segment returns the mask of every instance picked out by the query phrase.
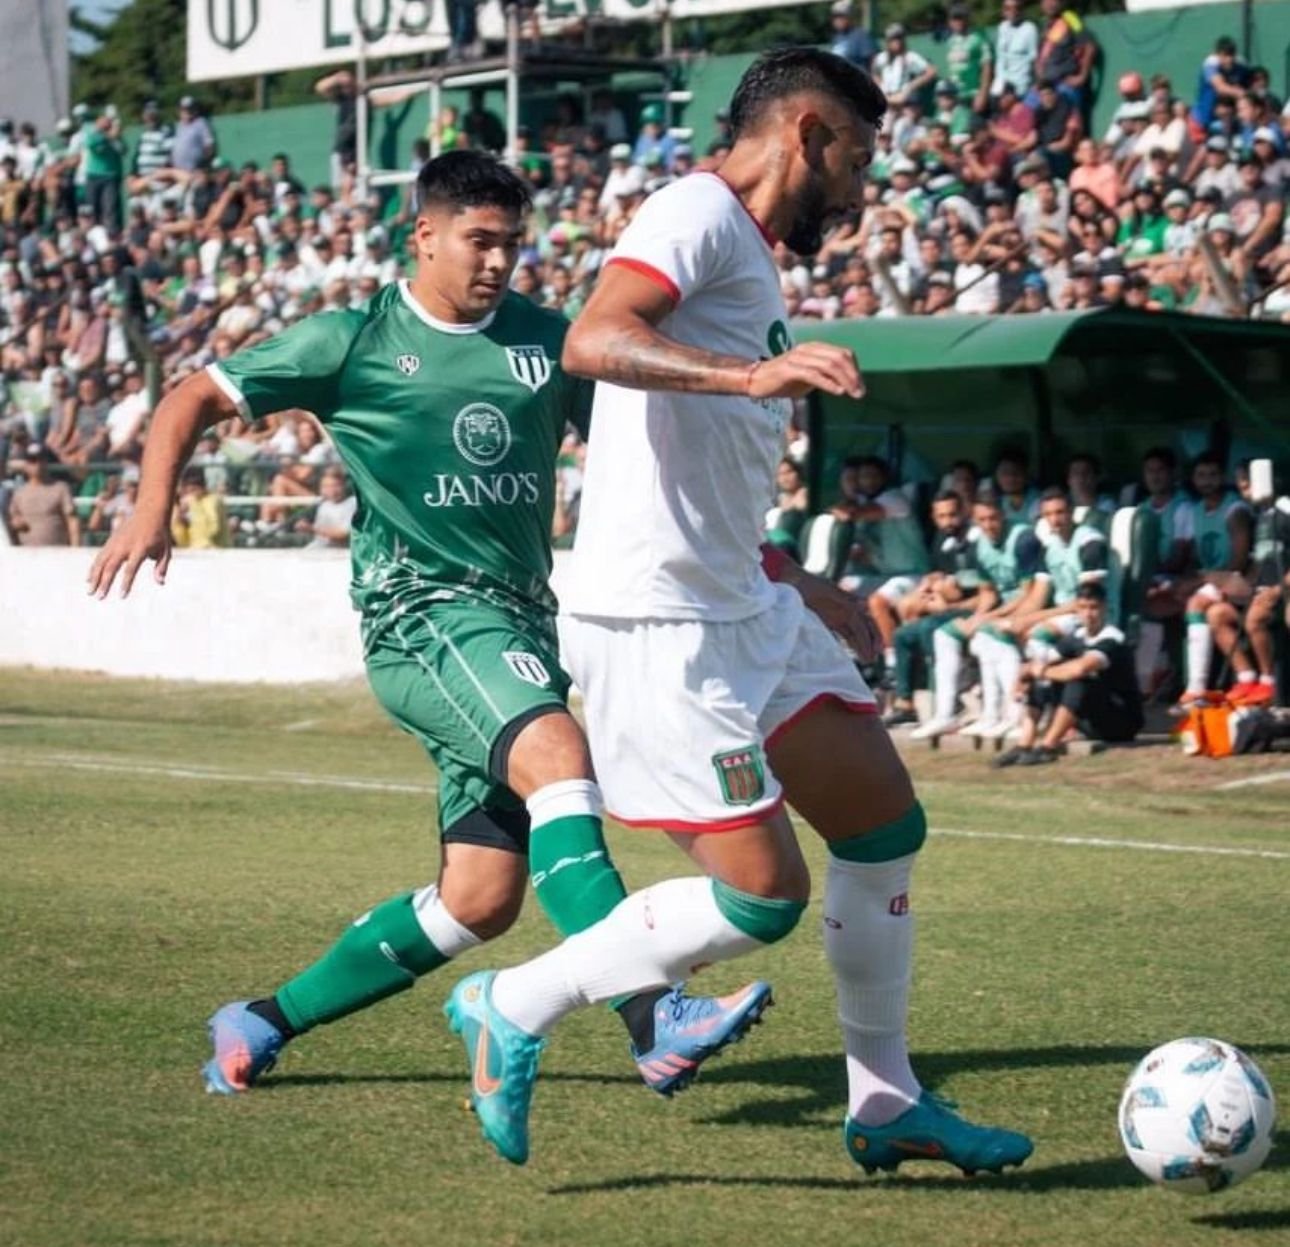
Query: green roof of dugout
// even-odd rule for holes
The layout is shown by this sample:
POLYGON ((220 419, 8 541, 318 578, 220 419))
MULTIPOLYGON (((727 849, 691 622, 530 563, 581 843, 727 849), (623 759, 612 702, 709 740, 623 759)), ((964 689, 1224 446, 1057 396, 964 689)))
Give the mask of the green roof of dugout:
MULTIPOLYGON (((1219 364, 1234 356, 1272 351, 1280 356, 1282 381, 1290 377, 1290 326, 1271 322, 1245 322, 1175 313, 1148 313, 1111 309, 1093 311, 987 317, 983 316, 903 317, 829 321, 801 320, 793 325, 795 341, 825 341, 854 347, 865 374, 897 372, 1044 366, 1061 354, 1122 357, 1161 350, 1189 354, 1195 349, 1219 364)), ((1239 386, 1241 375, 1226 378, 1239 386)))
POLYGON ((1037 315, 916 317, 794 322, 793 339, 827 341, 853 348, 867 383, 862 402, 819 394, 811 404, 811 487, 817 506, 831 502, 842 458, 854 453, 878 454, 894 465, 902 480, 934 482, 952 459, 965 457, 987 466, 1004 449, 1025 451, 1039 480, 1059 481, 1067 457, 1078 450, 1098 455, 1111 482, 1134 481, 1142 453, 1152 445, 1167 444, 1185 461, 1210 448, 1233 460, 1267 454, 1276 460, 1283 480, 1290 476, 1290 326, 1185 315, 1106 309, 1037 315))

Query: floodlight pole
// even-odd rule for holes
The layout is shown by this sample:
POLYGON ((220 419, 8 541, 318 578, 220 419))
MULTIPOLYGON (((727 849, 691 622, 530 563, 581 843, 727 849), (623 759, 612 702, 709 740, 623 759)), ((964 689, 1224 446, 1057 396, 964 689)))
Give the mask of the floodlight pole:
POLYGON ((355 25, 357 78, 355 100, 357 187, 360 201, 366 202, 368 173, 368 134, 369 104, 367 92, 367 58, 362 13, 358 11, 355 25))
POLYGON ((519 120, 519 71, 520 47, 519 10, 514 3, 508 3, 505 8, 506 22, 506 74, 505 79, 506 101, 506 130, 507 134, 505 156, 508 163, 514 163, 516 157, 519 120))

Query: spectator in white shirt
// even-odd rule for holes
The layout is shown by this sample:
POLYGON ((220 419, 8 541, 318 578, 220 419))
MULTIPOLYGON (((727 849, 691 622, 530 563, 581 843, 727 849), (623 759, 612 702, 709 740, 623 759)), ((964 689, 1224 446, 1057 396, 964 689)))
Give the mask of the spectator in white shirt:
POLYGON ((873 60, 873 75, 877 79, 893 109, 899 108, 911 97, 916 97, 933 83, 937 73, 936 68, 918 53, 907 48, 905 27, 899 23, 892 23, 885 30, 885 48, 873 60))
POLYGON ((348 546, 357 504, 356 496, 347 493, 346 475, 343 468, 333 466, 324 469, 319 484, 320 500, 311 519, 299 521, 298 528, 302 531, 313 533, 313 537, 309 544, 309 548, 344 548, 348 546))
POLYGON ((1002 0, 1002 20, 997 28, 995 40, 995 63, 991 95, 997 97, 1002 91, 1005 83, 1012 85, 1020 97, 1025 97, 1034 84, 1034 65, 1038 50, 1039 38, 1035 23, 1021 18, 1022 7, 1021 0, 1002 0))

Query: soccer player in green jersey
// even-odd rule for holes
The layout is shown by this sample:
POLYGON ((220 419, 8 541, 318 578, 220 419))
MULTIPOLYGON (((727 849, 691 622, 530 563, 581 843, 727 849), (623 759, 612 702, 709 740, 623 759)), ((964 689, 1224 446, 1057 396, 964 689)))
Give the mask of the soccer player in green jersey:
MULTIPOLYGON (((422 742, 438 768, 442 865, 436 882, 385 901, 359 917, 324 956, 263 999, 227 1004, 210 1019, 214 1055, 203 1071, 209 1091, 244 1091, 275 1062, 285 1041, 399 992, 464 950, 504 932, 517 918, 529 874, 542 907, 564 936, 605 917, 626 894, 601 836, 601 803, 583 734, 565 707, 569 681, 559 664, 549 577, 555 462, 567 420, 586 427, 592 389, 559 366, 568 321, 508 291, 531 199, 523 181, 491 157, 459 150, 425 164, 419 175, 415 278, 388 285, 361 308, 322 313, 187 380, 160 405, 146 447, 137 511, 97 557, 89 576, 90 591, 105 598, 119 572, 127 594, 143 561, 154 559, 156 580, 163 583, 171 552, 167 521, 177 478, 204 428, 236 415, 251 420, 292 406, 310 409, 326 426, 354 482, 359 503, 352 536, 353 592, 372 689, 394 721, 422 742)), ((616 1001, 647 1083, 667 1095, 691 1079, 699 1062, 747 1029, 769 1003, 769 986, 758 982, 721 1001, 658 990, 616 1001)))
POLYGON ((956 3, 950 6, 948 17, 950 32, 947 42, 946 56, 949 79, 958 89, 961 102, 969 107, 978 115, 985 115, 988 99, 988 91, 992 80, 994 53, 989 40, 982 32, 970 29, 971 21, 970 10, 966 4, 956 3))

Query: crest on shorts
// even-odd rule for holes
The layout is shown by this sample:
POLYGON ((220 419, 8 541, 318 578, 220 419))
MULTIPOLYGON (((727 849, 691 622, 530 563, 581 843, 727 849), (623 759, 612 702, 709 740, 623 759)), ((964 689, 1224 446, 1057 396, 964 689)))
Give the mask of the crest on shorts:
POLYGON ((518 678, 543 689, 551 684, 551 678, 544 664, 537 656, 525 651, 504 651, 502 656, 512 673, 518 678))
POLYGON ((417 354, 399 354, 395 361, 401 372, 410 377, 418 371, 421 365, 421 359, 417 354))
POLYGON ((505 348, 511 374, 515 379, 535 393, 548 381, 551 375, 551 361, 542 345, 524 345, 505 348))
POLYGON ((734 806, 747 806, 762 798, 765 792, 765 772, 759 746, 750 746, 734 750, 714 754, 711 759, 719 781, 725 803, 734 806))

